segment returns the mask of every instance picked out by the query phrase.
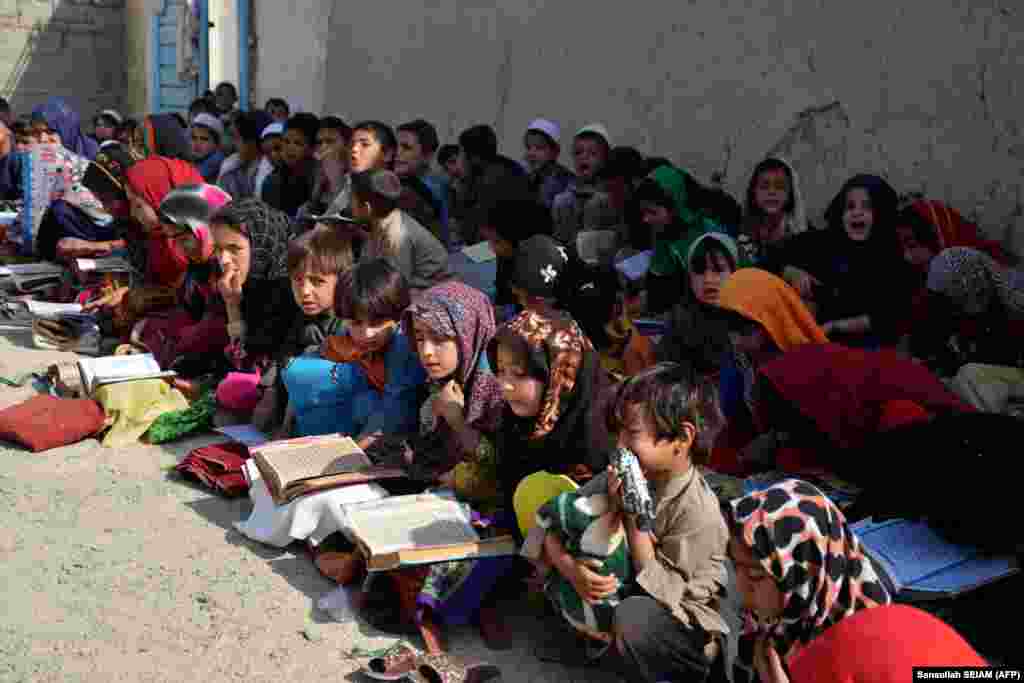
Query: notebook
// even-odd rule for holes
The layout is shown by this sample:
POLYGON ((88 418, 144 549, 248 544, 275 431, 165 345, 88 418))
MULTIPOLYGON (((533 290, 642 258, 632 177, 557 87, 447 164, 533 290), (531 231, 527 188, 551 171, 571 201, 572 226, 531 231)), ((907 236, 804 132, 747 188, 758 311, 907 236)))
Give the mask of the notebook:
POLYGON ((426 493, 416 495, 394 496, 374 501, 344 505, 344 512, 349 522, 351 535, 363 551, 369 571, 384 571, 404 567, 450 561, 516 555, 517 549, 514 537, 505 535, 482 539, 472 524, 472 513, 469 507, 447 496, 426 493))
POLYGON ((865 551, 891 582, 897 594, 910 598, 929 599, 953 597, 1019 571, 1019 566, 1015 557, 988 555, 975 547, 951 544, 925 522, 897 519, 875 522, 868 518, 850 525, 861 541, 865 551))
POLYGON ((110 356, 95 358, 81 358, 78 362, 83 395, 92 396, 99 387, 109 384, 138 380, 176 377, 177 373, 162 370, 152 354, 136 354, 132 355, 110 356))
POLYGON ((305 494, 389 478, 399 478, 405 476, 402 468, 374 466, 363 450, 349 437, 338 434, 321 436, 304 437, 270 442, 250 448, 253 459, 275 503, 283 505, 305 494))
POLYGON ((646 275, 649 269, 653 254, 653 250, 647 250, 619 262, 615 264, 615 268, 628 279, 633 281, 641 279, 646 275))

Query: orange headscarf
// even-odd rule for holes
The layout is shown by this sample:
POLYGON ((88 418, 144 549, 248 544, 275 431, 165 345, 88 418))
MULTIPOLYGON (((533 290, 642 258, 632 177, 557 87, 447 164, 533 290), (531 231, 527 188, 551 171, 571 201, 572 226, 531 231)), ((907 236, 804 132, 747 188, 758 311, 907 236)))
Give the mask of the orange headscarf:
POLYGON ((366 373, 368 384, 379 392, 383 392, 387 382, 387 373, 385 357, 385 350, 368 350, 360 346, 347 334, 326 337, 323 357, 327 360, 339 363, 357 363, 366 373))
POLYGON ((780 278, 764 270, 752 268, 739 269, 727 279, 720 292, 719 306, 760 324, 764 328, 780 351, 786 351, 805 344, 820 344, 828 342, 827 336, 802 301, 796 291, 780 278))

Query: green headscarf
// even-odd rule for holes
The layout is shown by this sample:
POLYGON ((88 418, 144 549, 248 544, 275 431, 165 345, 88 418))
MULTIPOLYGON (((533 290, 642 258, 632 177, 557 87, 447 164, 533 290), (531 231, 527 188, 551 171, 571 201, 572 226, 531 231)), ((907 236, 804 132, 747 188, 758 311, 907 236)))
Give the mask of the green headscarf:
POLYGON ((648 175, 673 202, 678 225, 683 230, 683 234, 677 238, 660 240, 656 242, 649 272, 659 276, 675 275, 687 270, 688 254, 695 239, 708 232, 721 232, 717 224, 690 206, 687 190, 687 184, 690 177, 685 171, 672 166, 665 165, 659 167, 648 175))

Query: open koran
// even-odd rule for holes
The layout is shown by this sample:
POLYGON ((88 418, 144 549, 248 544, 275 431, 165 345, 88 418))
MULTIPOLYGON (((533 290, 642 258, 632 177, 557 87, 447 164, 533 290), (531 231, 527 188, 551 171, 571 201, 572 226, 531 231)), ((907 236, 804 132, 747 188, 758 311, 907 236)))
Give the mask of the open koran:
POLYGON ((77 362, 81 379, 81 387, 84 394, 91 397, 96 389, 104 385, 139 380, 175 377, 176 373, 172 371, 162 371, 152 354, 135 354, 94 358, 82 358, 77 362))
POLYGON ((517 548, 514 538, 508 535, 482 539, 471 524, 471 513, 467 507, 454 500, 429 493, 416 495, 394 496, 374 501, 345 505, 344 509, 355 541, 363 551, 369 571, 384 571, 402 567, 458 560, 511 556, 516 554, 517 548))
POLYGON ((300 496, 315 492, 389 478, 399 478, 406 475, 401 468, 374 466, 363 450, 349 437, 335 434, 274 441, 250 448, 251 455, 274 501, 280 505, 286 504, 300 496))

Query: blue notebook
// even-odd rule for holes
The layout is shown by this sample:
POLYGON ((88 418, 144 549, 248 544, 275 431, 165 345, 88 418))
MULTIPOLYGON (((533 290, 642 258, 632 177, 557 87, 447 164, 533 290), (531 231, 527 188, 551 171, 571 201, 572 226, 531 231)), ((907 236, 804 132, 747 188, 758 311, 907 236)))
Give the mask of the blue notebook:
POLYGON ((951 544, 925 523, 900 519, 889 520, 876 523, 870 518, 852 524, 866 551, 891 580, 898 594, 916 594, 922 597, 950 597, 958 595, 1019 571, 1016 557, 986 555, 976 547, 951 544))

